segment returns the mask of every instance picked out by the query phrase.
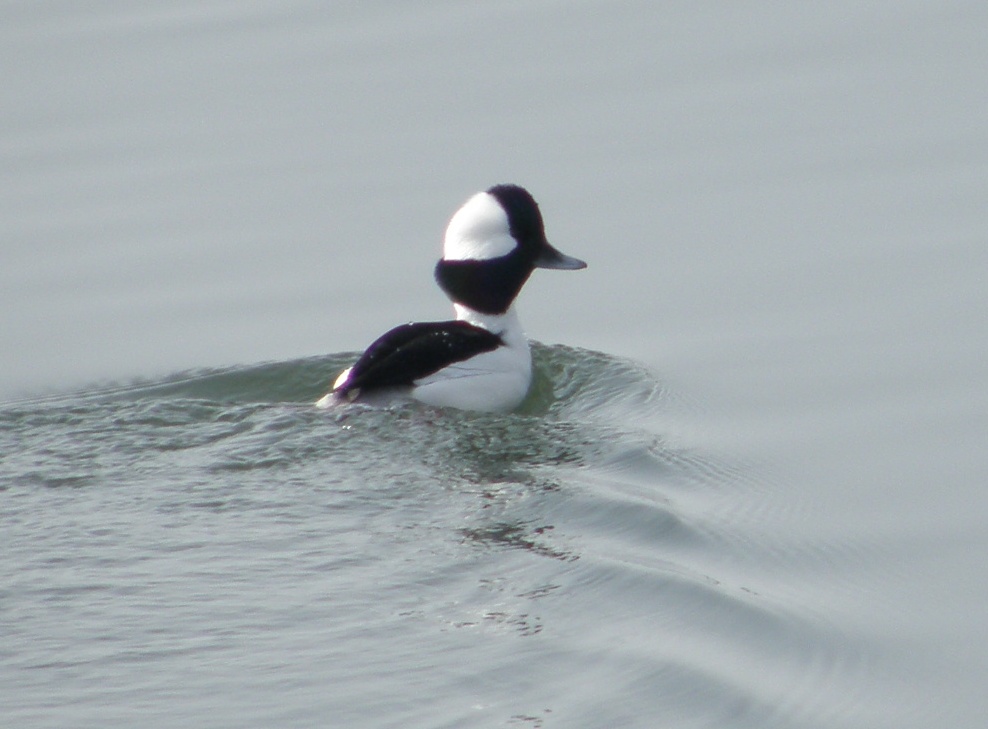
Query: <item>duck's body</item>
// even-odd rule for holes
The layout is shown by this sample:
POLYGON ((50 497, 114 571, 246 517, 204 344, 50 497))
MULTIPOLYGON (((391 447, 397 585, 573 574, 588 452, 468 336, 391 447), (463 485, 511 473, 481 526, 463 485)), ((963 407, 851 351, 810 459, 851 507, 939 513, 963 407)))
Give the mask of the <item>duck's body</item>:
POLYGON ((470 198, 451 219, 445 238, 443 259, 436 266, 436 280, 453 301, 457 319, 444 322, 415 323, 398 326, 377 339, 335 382, 332 390, 316 404, 323 407, 346 401, 384 402, 407 396, 430 405, 499 412, 517 407, 527 394, 531 380, 531 357, 528 343, 512 302, 535 267, 566 269, 584 268, 585 262, 563 255, 547 243, 539 207, 524 188, 502 184, 470 198))

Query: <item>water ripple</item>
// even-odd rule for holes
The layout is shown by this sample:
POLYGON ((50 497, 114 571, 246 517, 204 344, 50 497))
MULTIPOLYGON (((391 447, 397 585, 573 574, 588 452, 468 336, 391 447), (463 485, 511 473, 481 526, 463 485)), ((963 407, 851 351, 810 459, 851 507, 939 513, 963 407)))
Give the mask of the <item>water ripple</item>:
MULTIPOLYGON (((6 406, 0 412, 0 486, 6 489, 7 602, 15 603, 4 624, 16 626, 5 664, 63 680, 63 699, 84 702, 87 673, 130 691, 133 664, 155 669, 172 686, 191 664, 199 670, 237 656, 238 636, 251 635, 248 674, 258 682, 289 653, 309 669, 288 675, 297 686, 333 685, 338 697, 377 684, 412 708, 419 696, 400 678, 428 661, 438 669, 429 681, 433 691, 452 691, 465 664, 479 683, 510 687, 509 725, 535 725, 596 715, 601 726, 621 724, 623 711, 675 723, 688 716, 709 724, 814 726, 805 708, 857 669, 824 617, 793 600, 761 571, 798 571, 800 563, 848 558, 847 546, 803 544, 797 538, 760 534, 757 471, 695 447, 677 446, 675 432, 663 432, 664 412, 684 404, 637 364, 577 348, 535 346, 533 392, 515 414, 481 414, 407 405, 386 409, 356 407, 326 412, 310 406, 350 355, 197 372, 6 406), (583 697, 601 683, 619 700, 609 709, 584 707, 583 697)), ((207 702, 193 691, 186 700, 207 702)))

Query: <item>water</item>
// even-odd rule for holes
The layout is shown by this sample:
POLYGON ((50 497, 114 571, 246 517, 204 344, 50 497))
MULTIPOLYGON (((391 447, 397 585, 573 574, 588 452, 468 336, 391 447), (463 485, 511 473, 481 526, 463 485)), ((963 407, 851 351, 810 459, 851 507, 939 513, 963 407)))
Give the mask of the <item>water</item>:
POLYGON ((988 720, 984 556, 988 547, 988 288, 988 138, 983 3, 844 1, 822 5, 656 3, 255 3, 108 0, 93 5, 0 2, 0 535, 0 726, 747 727, 983 727, 988 720), (537 272, 520 298, 521 319, 537 345, 535 391, 517 414, 482 415, 416 407, 324 413, 309 406, 358 349, 401 320, 448 318, 448 306, 430 278, 446 219, 470 193, 504 180, 527 185, 543 206, 550 242, 590 264, 580 273, 537 272))
MULTIPOLYGON (((488 725, 517 717, 583 713, 567 679, 550 689, 531 682, 532 675, 554 676, 572 660, 597 664, 594 682, 606 679, 625 707, 599 708, 601 720, 640 710, 627 705, 640 682, 668 670, 683 658, 619 648, 605 623, 598 635, 583 635, 588 620, 623 614, 659 644, 679 611, 698 600, 713 620, 780 621, 739 586, 722 587, 688 558, 718 538, 700 516, 674 502, 737 480, 727 469, 665 444, 657 435, 621 422, 629 413, 676 409, 644 369, 612 357, 558 346, 537 348, 534 391, 518 414, 483 415, 410 407, 321 412, 309 404, 347 359, 333 357, 191 374, 169 380, 7 407, 2 424, 5 474, 5 608, 7 715, 11 725, 60 725, 63 713, 48 719, 38 701, 70 708, 73 725, 126 724, 150 713, 171 723, 218 715, 218 725, 283 725, 324 719, 335 725, 488 725), (442 717, 422 693, 449 701, 442 717), (626 676, 628 657, 644 671, 626 676), (606 607, 617 590, 624 608, 606 607)), ((696 686, 717 696, 716 677, 701 677, 696 686)), ((723 697, 708 710, 715 716, 731 706, 723 697)))

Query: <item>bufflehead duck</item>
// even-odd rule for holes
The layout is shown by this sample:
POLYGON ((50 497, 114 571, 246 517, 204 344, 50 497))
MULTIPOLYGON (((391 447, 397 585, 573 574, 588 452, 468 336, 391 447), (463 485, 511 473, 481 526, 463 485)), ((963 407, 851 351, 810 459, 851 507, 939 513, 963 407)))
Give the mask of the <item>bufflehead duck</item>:
POLYGON ((452 217, 445 233, 443 257, 435 267, 435 280, 452 301, 457 319, 450 321, 402 324, 374 341, 351 368, 346 369, 335 382, 331 392, 316 403, 321 407, 354 401, 381 402, 403 394, 430 405, 485 411, 513 410, 526 397, 531 381, 531 355, 513 303, 534 268, 573 270, 587 267, 584 261, 562 254, 548 243, 539 207, 529 192, 519 186, 503 184, 473 195, 452 217))

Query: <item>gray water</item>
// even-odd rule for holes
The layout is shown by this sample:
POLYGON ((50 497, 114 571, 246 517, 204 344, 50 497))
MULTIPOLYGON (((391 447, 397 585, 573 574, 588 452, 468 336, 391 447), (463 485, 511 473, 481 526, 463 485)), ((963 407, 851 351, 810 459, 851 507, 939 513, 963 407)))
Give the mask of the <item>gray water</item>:
POLYGON ((0 726, 741 727, 981 727, 988 723, 985 555, 988 544, 988 87, 984 82, 988 7, 976 2, 696 3, 106 3, 0 3, 0 693, 0 726), (516 414, 482 415, 417 407, 324 413, 309 406, 360 347, 397 322, 449 316, 431 276, 446 219, 470 193, 505 180, 526 185, 542 205, 550 241, 591 265, 580 273, 537 272, 520 298, 520 316, 537 344, 534 392, 516 414))

